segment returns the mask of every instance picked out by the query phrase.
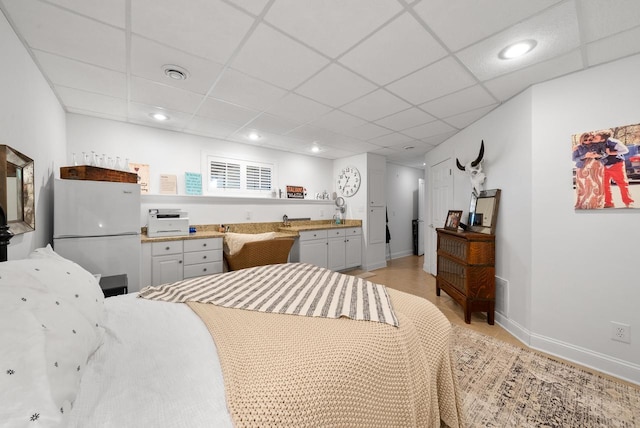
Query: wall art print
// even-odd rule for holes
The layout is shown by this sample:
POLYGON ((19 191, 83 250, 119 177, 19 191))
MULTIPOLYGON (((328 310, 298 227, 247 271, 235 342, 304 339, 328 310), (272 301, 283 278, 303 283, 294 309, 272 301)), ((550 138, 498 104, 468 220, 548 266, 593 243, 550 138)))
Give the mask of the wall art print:
POLYGON ((640 207, 640 124, 623 126, 584 132, 572 135, 573 184, 575 191, 575 209, 580 210, 630 208, 640 207))

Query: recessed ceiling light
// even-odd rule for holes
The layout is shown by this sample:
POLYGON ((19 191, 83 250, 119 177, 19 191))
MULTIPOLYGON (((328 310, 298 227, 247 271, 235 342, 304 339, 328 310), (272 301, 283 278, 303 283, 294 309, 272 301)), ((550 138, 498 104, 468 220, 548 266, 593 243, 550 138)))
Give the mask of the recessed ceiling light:
POLYGON ((170 78, 174 80, 186 80, 190 75, 188 71, 182 67, 175 65, 163 65, 163 70, 165 75, 170 78))
POLYGON ((255 132, 250 132, 252 133, 248 134, 248 138, 253 141, 256 141, 260 139, 261 137, 260 135, 255 132))
POLYGON ((405 150, 411 150, 415 148, 415 146, 408 145, 403 147, 405 150))
POLYGON ((151 113, 150 116, 154 119, 158 121, 165 121, 169 119, 169 116, 163 113, 151 113))
POLYGON ((320 149, 319 147, 314 145, 311 149, 312 152, 317 153, 321 150, 320 149))
POLYGON ((530 39, 515 43, 504 48, 498 55, 499 58, 504 60, 513 59, 524 55, 532 50, 536 47, 537 43, 534 39, 530 39))

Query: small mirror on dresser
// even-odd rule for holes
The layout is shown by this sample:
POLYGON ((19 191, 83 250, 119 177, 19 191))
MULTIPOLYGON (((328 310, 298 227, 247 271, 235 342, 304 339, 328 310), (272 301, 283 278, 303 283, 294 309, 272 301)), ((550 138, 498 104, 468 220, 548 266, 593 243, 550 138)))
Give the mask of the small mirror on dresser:
POLYGON ((494 234, 496 230, 501 189, 492 189, 490 190, 481 191, 479 195, 472 194, 469 212, 469 223, 471 231, 489 234, 494 234))

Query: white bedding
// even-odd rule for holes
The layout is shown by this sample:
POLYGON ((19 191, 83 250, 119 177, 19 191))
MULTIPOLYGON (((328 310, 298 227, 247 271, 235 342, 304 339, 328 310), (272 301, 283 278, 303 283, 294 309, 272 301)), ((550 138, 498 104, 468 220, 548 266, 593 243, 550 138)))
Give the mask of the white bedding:
POLYGON ((233 427, 226 405, 223 379, 215 345, 202 321, 186 305, 138 299, 136 293, 105 299, 106 314, 104 343, 90 359, 82 379, 79 392, 71 413, 69 427, 87 428, 92 427, 233 427))

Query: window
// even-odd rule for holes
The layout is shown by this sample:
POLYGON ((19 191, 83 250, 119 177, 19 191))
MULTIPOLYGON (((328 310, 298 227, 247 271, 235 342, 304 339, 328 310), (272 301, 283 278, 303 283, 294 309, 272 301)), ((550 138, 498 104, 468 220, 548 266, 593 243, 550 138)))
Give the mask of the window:
POLYGON ((211 155, 205 155, 206 161, 206 171, 208 171, 208 182, 207 189, 209 194, 231 194, 244 195, 269 192, 272 190, 274 178, 274 165, 269 163, 259 162, 247 160, 224 158, 211 155))

